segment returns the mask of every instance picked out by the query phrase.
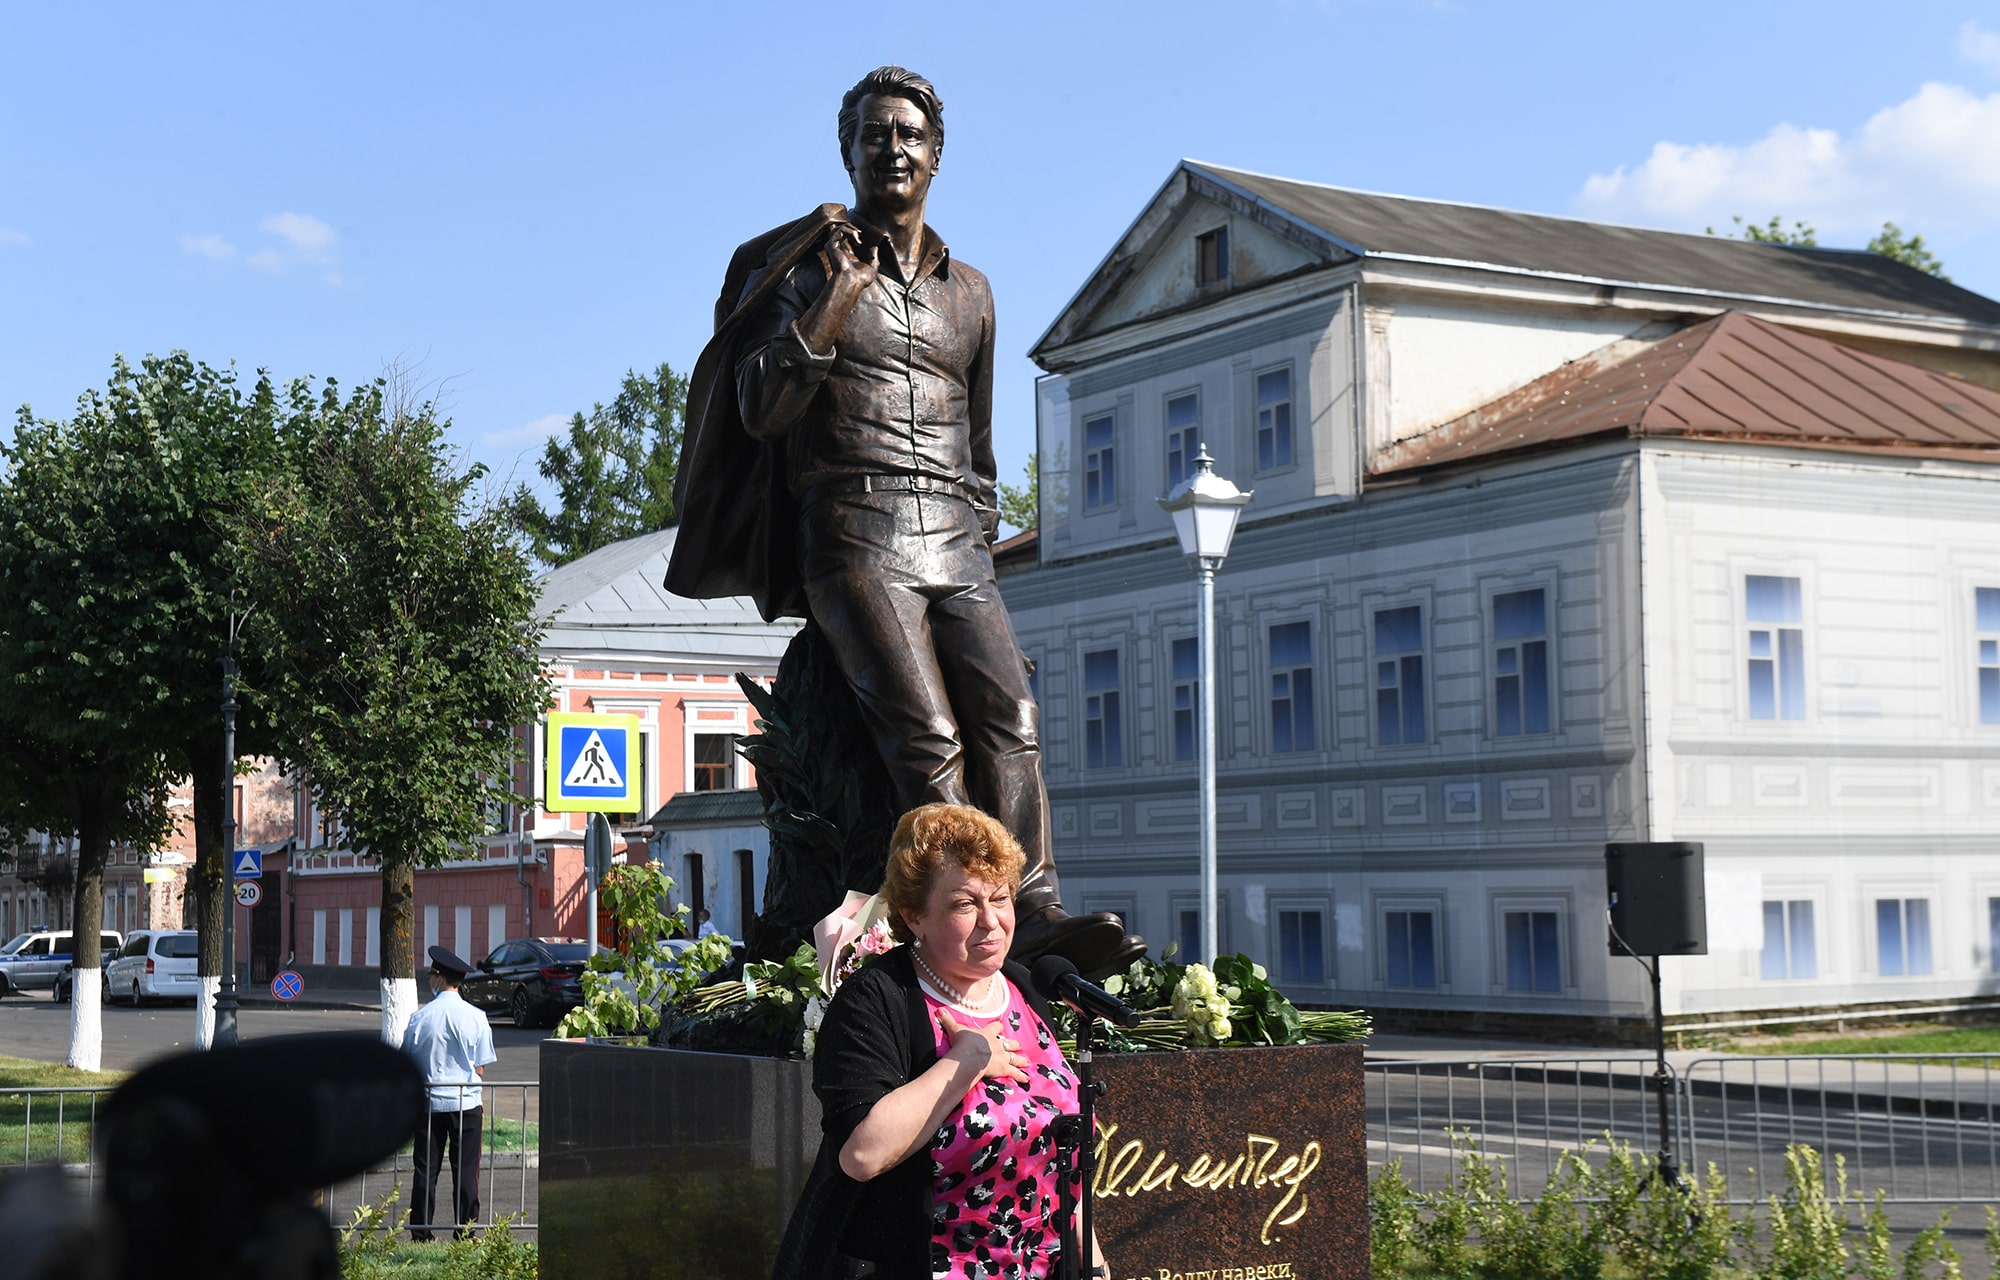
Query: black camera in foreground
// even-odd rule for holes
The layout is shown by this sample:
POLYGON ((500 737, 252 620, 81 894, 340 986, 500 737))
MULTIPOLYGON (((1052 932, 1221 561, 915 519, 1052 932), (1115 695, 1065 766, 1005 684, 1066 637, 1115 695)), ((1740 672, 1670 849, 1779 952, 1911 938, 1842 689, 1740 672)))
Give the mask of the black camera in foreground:
POLYGON ((97 1114, 95 1137, 103 1174, 98 1197, 89 1200, 58 1165, 31 1168, 0 1181, 0 1270, 20 1280, 122 1280, 123 1276, 198 1275, 213 1280, 337 1280, 341 1268, 333 1229, 313 1200, 315 1192, 360 1173, 392 1154, 414 1133, 426 1107, 421 1072, 407 1056, 366 1034, 315 1034, 258 1040, 238 1047, 185 1054, 148 1066, 119 1087, 97 1114))

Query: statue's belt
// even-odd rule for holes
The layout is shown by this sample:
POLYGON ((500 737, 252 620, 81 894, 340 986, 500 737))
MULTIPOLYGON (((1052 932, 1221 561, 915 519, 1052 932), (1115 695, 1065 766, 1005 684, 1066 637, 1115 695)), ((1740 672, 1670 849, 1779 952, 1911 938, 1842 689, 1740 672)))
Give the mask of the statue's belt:
POLYGON ((859 475, 828 480, 811 486, 797 497, 802 510, 824 501, 871 493, 927 493, 958 498, 975 507, 980 505, 976 493, 961 482, 920 475, 894 475, 880 476, 859 475))

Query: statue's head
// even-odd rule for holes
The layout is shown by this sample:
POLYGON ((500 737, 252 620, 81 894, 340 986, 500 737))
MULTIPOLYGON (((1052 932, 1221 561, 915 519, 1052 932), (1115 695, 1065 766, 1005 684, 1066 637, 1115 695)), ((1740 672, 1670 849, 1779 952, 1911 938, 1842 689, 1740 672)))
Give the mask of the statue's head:
POLYGON ((939 165, 944 139, 941 98, 928 80, 902 67, 885 66, 870 72, 843 96, 838 119, 838 136, 844 162, 863 204, 873 200, 921 202, 939 165))

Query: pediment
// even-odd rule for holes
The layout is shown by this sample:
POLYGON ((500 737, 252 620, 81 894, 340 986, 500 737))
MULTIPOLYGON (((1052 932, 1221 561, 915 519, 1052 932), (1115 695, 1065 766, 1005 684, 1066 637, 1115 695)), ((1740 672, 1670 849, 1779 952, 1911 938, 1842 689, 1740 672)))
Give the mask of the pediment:
POLYGON ((1341 262, 1356 256, 1354 250, 1321 231, 1183 161, 1029 354, 1039 360, 1045 351, 1130 323, 1195 307, 1304 269, 1341 262), (1227 241, 1226 270, 1219 279, 1203 279, 1202 238, 1220 231, 1227 241))

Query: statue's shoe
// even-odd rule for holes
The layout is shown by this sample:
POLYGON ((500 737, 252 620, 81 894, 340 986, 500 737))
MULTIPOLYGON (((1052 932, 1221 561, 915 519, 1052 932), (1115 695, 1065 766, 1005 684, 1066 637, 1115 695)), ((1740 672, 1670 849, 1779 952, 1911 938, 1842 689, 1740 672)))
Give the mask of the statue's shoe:
POLYGON ((1044 954, 1059 954, 1070 960, 1087 980, 1098 981, 1130 964, 1134 958, 1146 952, 1143 940, 1127 934, 1120 919, 1110 912, 1071 917, 1059 906, 1050 906, 1017 923, 1009 958, 1027 966, 1044 954))

